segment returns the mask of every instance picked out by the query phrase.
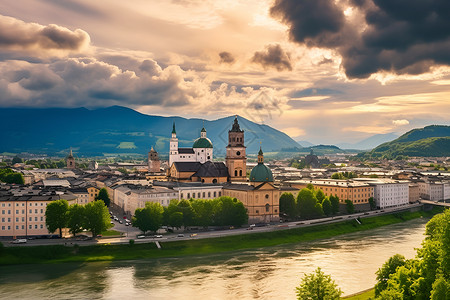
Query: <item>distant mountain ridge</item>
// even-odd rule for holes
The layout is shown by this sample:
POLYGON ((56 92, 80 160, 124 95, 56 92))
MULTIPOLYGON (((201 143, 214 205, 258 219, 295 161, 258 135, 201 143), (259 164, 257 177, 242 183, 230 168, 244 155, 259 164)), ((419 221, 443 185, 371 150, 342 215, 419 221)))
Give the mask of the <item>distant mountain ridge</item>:
POLYGON ((371 136, 356 143, 338 143, 337 146, 343 149, 369 150, 374 148, 379 145, 386 142, 389 142, 399 137, 397 134, 393 133, 387 133, 385 134, 378 134, 371 136))
MULTIPOLYGON (((131 153, 146 154, 152 146, 163 155, 168 153, 173 121, 175 123, 180 147, 191 147, 194 140, 200 136, 200 131, 204 124, 207 131, 207 135, 213 143, 215 156, 224 156, 228 137, 228 131, 231 127, 234 116, 227 117, 212 121, 193 118, 189 119, 178 117, 166 117, 142 114, 129 108, 118 106, 89 110, 85 108, 49 108, 43 109, 21 108, 0 108, 0 115, 0 152, 22 152, 43 153, 64 155, 72 146, 77 156, 102 155, 106 153, 131 153)), ((283 148, 299 147, 299 144, 284 133, 269 126, 255 123, 242 117, 238 116, 241 129, 245 130, 245 142, 248 154, 257 153, 261 142, 264 152, 277 151, 283 148)))
POLYGON ((359 154, 360 157, 371 158, 381 158, 383 157, 392 159, 401 156, 435 157, 446 156, 450 156, 450 126, 440 125, 432 125, 422 128, 414 129, 404 134, 398 138, 390 142, 384 143, 378 146, 371 151, 359 154))

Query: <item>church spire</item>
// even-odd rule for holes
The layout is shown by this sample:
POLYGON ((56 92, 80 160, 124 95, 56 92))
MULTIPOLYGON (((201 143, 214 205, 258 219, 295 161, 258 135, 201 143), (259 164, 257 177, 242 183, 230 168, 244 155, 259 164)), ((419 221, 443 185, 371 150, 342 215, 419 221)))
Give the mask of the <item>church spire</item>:
POLYGON ((176 134, 175 123, 174 121, 173 123, 173 127, 172 134, 176 134))
POLYGON ((264 158, 262 148, 260 145, 260 149, 258 153, 258 164, 264 163, 264 158))

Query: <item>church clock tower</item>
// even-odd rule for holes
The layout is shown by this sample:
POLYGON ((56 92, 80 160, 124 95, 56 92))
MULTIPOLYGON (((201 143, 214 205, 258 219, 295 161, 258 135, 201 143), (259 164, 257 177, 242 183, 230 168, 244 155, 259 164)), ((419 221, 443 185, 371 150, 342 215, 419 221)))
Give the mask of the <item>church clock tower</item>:
POLYGON ((229 138, 228 145, 226 148, 226 157, 225 159, 228 170, 230 181, 247 181, 246 172, 246 148, 244 145, 244 131, 240 129, 240 127, 236 116, 231 130, 229 130, 228 137, 229 138))

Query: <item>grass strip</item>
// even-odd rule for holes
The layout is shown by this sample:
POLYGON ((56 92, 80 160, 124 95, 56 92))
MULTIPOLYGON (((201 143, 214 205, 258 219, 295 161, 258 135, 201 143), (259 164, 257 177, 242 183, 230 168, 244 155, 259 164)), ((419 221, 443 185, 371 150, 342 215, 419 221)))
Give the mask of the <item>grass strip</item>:
POLYGON ((342 298, 342 299, 351 300, 364 300, 375 299, 375 291, 373 287, 372 289, 366 290, 359 293, 347 296, 342 298))
POLYGON ((422 217, 430 217, 442 211, 442 209, 436 208, 431 211, 404 212, 361 219, 361 226, 354 219, 332 224, 323 224, 315 226, 249 234, 212 238, 174 241, 168 242, 159 241, 163 249, 157 249, 155 243, 136 244, 132 245, 122 244, 106 244, 78 247, 68 247, 61 245, 35 246, 25 247, 0 247, 0 265, 21 264, 103 261, 145 259, 199 255, 259 248, 293 243, 306 242, 334 237, 343 234, 367 230, 398 223, 422 217))

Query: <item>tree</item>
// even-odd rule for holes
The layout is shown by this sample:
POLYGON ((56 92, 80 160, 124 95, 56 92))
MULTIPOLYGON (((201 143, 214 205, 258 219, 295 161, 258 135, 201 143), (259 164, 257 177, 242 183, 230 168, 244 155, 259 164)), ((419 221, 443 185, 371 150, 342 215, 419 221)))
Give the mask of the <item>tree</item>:
POLYGON ((208 200, 198 199, 192 201, 191 205, 194 211, 194 224, 206 228, 210 225, 212 224, 213 210, 214 209, 213 200, 208 200))
POLYGON ((331 179, 344 179, 344 175, 343 177, 342 173, 338 172, 337 173, 333 173, 331 177, 331 179))
POLYGON ((46 208, 45 216, 46 220, 46 224, 48 231, 52 233, 59 229, 59 236, 62 237, 62 228, 67 227, 68 217, 68 212, 69 206, 67 200, 62 199, 60 200, 56 200, 49 203, 46 208))
POLYGON ((322 203, 322 206, 323 212, 326 216, 330 216, 332 213, 332 205, 329 199, 327 198, 325 198, 322 203))
POLYGON ((340 288, 336 285, 335 281, 331 279, 331 276, 324 274, 320 268, 317 268, 314 273, 309 274, 305 274, 299 287, 296 288, 297 294, 297 299, 302 300, 306 299, 315 300, 331 300, 340 299, 342 292, 340 288))
POLYGON ((381 292, 387 288, 387 282, 390 276, 396 272, 397 268, 406 264, 406 261, 404 256, 399 254, 395 254, 394 256, 390 257, 376 273, 377 277, 376 278, 377 282, 375 286, 375 294, 376 296, 380 295, 381 292))
POLYGON ((313 191, 307 188, 303 188, 298 194, 297 199, 297 210, 300 214, 300 218, 305 219, 310 219, 315 217, 317 212, 316 206, 317 200, 314 195, 313 191))
POLYGON ((284 214, 288 216, 291 219, 295 218, 297 214, 296 210, 296 206, 295 199, 292 193, 283 193, 280 197, 279 202, 279 206, 280 214, 284 214))
POLYGON ((170 215, 168 224, 173 228, 178 228, 179 230, 183 224, 183 213, 179 212, 175 212, 170 215))
POLYGON ((16 156, 12 159, 12 163, 13 165, 17 163, 22 163, 23 161, 20 157, 16 156))
POLYGON ((93 238, 97 237, 97 235, 111 227, 110 221, 110 217, 108 209, 103 201, 99 200, 98 201, 94 201, 86 204, 84 208, 85 208, 85 215, 84 228, 91 231, 93 238))
POLYGON ((106 189, 107 188, 101 188, 99 191, 98 195, 95 198, 95 200, 102 200, 108 208, 110 206, 110 202, 111 202, 108 192, 106 189))
POLYGON ((78 233, 82 231, 85 223, 85 210, 84 206, 76 204, 74 204, 69 206, 68 213, 68 220, 67 227, 69 228, 69 232, 74 236, 78 233))
POLYGON ((132 220, 133 227, 137 227, 145 233, 147 231, 151 231, 155 232, 161 227, 163 219, 163 208, 160 203, 150 202, 146 202, 144 208, 140 208, 136 209, 134 216, 132 220))
POLYGON ((331 195, 330 194, 329 199, 331 203, 332 209, 332 214, 336 214, 339 213, 339 198, 336 196, 331 195))
POLYGON ((309 183, 310 184, 307 184, 306 188, 312 191, 314 191, 314 187, 313 184, 309 183))
POLYGON ((376 208, 376 203, 373 197, 370 197, 368 200, 370 207, 371 210, 375 210, 376 208))
POLYGON ((450 286, 449 282, 444 279, 443 277, 439 277, 434 283, 433 286, 433 290, 432 290, 430 299, 433 300, 449 299, 450 297, 450 286))
POLYGON ((317 199, 318 202, 321 203, 322 203, 326 196, 325 196, 324 192, 321 189, 317 190, 317 191, 315 195, 317 199))
POLYGON ((221 226, 228 225, 232 225, 238 227, 248 222, 248 215, 243 203, 236 199, 226 196, 222 196, 216 199, 215 198, 214 208, 215 224, 221 226))
POLYGON ((193 225, 193 223, 195 215, 190 201, 185 199, 183 199, 177 203, 177 211, 178 211, 183 213, 183 224, 185 227, 193 225))
POLYGON ((21 173, 13 172, 15 173, 10 173, 5 176, 4 181, 5 183, 14 184, 24 184, 24 179, 22 174, 21 173))
POLYGON ((352 201, 347 199, 346 201, 345 199, 346 208, 348 213, 350 214, 354 213, 354 205, 352 201))

